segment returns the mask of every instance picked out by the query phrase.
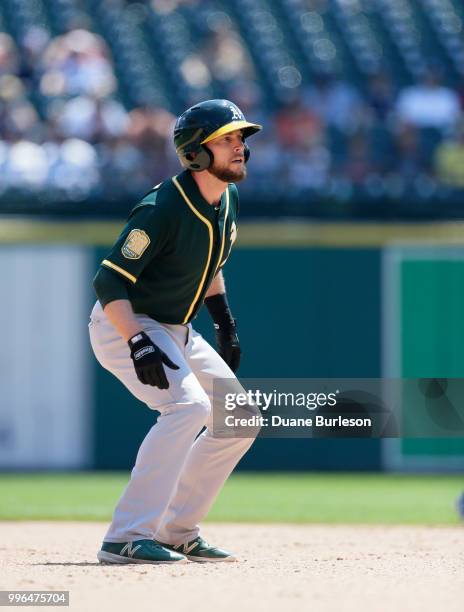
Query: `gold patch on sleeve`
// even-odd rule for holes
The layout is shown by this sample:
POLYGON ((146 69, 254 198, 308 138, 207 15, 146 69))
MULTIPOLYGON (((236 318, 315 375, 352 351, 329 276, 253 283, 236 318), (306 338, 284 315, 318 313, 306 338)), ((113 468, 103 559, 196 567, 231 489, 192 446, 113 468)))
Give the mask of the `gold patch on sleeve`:
POLYGON ((138 229, 131 230, 124 243, 121 249, 121 251, 124 257, 130 259, 139 259, 143 254, 150 243, 150 239, 148 235, 142 230, 138 229))

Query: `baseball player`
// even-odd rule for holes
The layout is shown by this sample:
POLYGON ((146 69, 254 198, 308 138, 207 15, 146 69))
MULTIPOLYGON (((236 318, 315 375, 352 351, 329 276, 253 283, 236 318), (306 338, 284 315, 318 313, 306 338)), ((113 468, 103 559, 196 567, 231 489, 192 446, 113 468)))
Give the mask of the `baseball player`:
POLYGON ((114 374, 134 396, 161 414, 141 444, 130 479, 114 511, 113 518, 97 557, 103 563, 171 563, 187 561, 211 562, 236 560, 231 553, 209 544, 199 534, 198 523, 204 518, 228 476, 252 443, 251 438, 218 438, 212 432, 213 379, 234 379, 240 360, 240 349, 235 323, 227 301, 222 269, 229 256, 237 232, 238 196, 235 184, 245 178, 249 150, 244 140, 262 127, 248 122, 236 105, 226 100, 209 100, 191 107, 178 118, 174 131, 174 144, 184 171, 156 186, 133 208, 126 225, 108 256, 103 260, 94 280, 98 300, 93 308, 89 326, 92 348, 100 364, 114 374), (211 316, 216 330, 217 353, 190 324, 204 302, 211 316))

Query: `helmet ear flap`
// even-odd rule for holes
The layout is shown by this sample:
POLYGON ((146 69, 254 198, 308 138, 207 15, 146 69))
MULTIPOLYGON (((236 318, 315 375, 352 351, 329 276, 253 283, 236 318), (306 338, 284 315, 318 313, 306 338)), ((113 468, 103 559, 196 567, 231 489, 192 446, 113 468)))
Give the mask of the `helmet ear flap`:
POLYGON ((181 161, 183 166, 187 169, 194 171, 201 171, 207 169, 212 164, 213 160, 213 155, 206 146, 200 146, 199 152, 195 153, 187 153, 181 157, 181 161))
MULTIPOLYGON (((205 145, 201 145, 199 150, 196 154, 192 153, 186 153, 180 158, 183 166, 192 171, 201 171, 207 169, 213 164, 214 158, 213 153, 205 145)), ((244 160, 246 164, 250 156, 250 150, 247 144, 244 142, 244 160)))

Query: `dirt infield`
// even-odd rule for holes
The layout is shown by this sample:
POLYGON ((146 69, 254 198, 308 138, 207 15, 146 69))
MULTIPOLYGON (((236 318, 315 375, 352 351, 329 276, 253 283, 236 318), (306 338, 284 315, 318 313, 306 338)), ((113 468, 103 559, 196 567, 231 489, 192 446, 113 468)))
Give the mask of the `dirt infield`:
POLYGON ((106 527, 102 523, 41 522, 1 522, 0 527, 0 573, 1 589, 54 590, 69 590, 71 610, 140 612, 146 610, 191 611, 195 610, 272 612, 276 610, 353 611, 461 611, 464 599, 464 532, 462 528, 253 525, 238 524, 220 525, 206 524, 202 532, 205 538, 237 553, 241 562, 203 565, 189 562, 178 566, 158 565, 100 566, 95 556, 106 527))

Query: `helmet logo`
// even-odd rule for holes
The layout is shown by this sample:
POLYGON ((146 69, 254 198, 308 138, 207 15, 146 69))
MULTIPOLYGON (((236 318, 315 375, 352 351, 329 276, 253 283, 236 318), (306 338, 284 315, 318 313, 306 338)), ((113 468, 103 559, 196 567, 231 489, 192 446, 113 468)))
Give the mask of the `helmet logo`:
POLYGON ((243 115, 238 109, 238 108, 232 105, 229 106, 231 107, 229 107, 232 112, 232 121, 237 120, 241 120, 243 119, 243 115))

